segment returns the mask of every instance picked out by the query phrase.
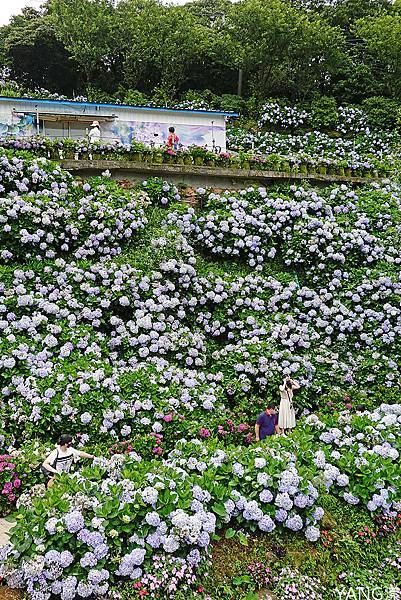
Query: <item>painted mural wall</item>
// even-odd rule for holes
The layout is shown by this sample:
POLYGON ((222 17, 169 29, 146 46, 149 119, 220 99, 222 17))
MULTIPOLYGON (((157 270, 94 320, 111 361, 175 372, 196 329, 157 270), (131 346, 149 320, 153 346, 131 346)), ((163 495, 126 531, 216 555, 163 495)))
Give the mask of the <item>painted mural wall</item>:
MULTIPOLYGON (((169 125, 165 123, 155 122, 131 121, 109 123, 104 129, 105 136, 114 138, 125 144, 128 144, 134 141, 143 142, 147 144, 153 143, 157 146, 166 144, 169 133, 169 125)), ((176 124, 175 129, 181 144, 186 147, 193 145, 206 146, 212 147, 213 138, 217 144, 223 140, 224 132, 224 127, 215 125, 202 125, 176 124)))
POLYGON ((191 145, 206 146, 211 149, 213 144, 225 151, 226 139, 225 117, 221 114, 201 113, 152 109, 142 109, 138 107, 120 107, 104 105, 89 106, 66 102, 55 103, 43 101, 31 101, 13 98, 0 100, 0 136, 11 136, 18 137, 36 135, 36 109, 40 116, 40 132, 51 138, 70 137, 77 139, 85 138, 91 121, 97 119, 101 122, 101 139, 106 143, 117 141, 127 144, 135 140, 161 147, 167 142, 169 126, 174 126, 181 143, 185 148, 191 145), (43 117, 47 114, 62 114, 64 118, 58 122, 46 121, 43 130, 43 117), (80 122, 76 120, 77 115, 83 118, 80 122), (69 121, 68 117, 70 113, 73 118, 69 121))
POLYGON ((15 115, 7 111, 0 111, 0 136, 9 136, 22 137, 35 135, 36 131, 36 118, 35 114, 27 115, 15 115))

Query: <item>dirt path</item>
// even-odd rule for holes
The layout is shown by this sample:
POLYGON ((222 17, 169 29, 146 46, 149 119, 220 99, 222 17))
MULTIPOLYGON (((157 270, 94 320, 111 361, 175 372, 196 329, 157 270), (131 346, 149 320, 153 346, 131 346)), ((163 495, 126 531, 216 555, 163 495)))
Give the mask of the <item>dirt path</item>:
POLYGON ((0 546, 3 546, 7 544, 9 536, 9 533, 14 524, 13 522, 10 522, 0 518, 0 546))
MULTIPOLYGON (((0 584, 0 600, 24 600, 24 593, 20 590, 16 590, 0 584)), ((0 547, 5 545, 8 541, 9 537, 9 533, 15 523, 0 518, 0 547)))

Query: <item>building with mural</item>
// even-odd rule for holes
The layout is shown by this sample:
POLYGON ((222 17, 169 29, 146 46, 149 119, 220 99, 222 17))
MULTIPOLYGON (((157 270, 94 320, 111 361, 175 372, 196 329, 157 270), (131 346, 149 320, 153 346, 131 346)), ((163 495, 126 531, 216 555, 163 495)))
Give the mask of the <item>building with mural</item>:
POLYGON ((233 113, 213 111, 159 108, 127 105, 36 99, 0 97, 0 136, 18 137, 40 135, 52 138, 71 138, 78 139, 85 138, 93 121, 100 123, 101 139, 104 143, 119 142, 126 144, 137 141, 156 146, 163 146, 167 141, 169 127, 174 126, 181 143, 185 148, 191 145, 207 146, 210 150, 216 147, 223 152, 226 148, 226 122, 228 118, 238 116, 233 113))

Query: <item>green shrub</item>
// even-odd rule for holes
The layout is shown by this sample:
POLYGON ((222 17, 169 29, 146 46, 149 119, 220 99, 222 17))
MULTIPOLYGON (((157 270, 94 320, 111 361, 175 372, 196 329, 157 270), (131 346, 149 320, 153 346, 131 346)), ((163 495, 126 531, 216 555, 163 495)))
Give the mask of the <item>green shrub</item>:
POLYGON ((110 96, 111 95, 100 88, 90 85, 86 90, 86 95, 89 102, 95 102, 106 103, 113 102, 115 99, 110 96))
POLYGON ((240 96, 233 94, 223 94, 221 97, 220 104, 219 108, 223 111, 232 112, 238 112, 236 113, 242 112, 243 102, 242 98, 240 96))
POLYGON ((159 106, 167 106, 171 104, 171 100, 172 100, 170 92, 162 86, 161 86, 154 88, 153 93, 151 99, 152 102, 159 106))
POLYGON ((143 93, 137 90, 131 89, 130 88, 127 92, 126 90, 123 100, 125 104, 134 105, 145 105, 149 103, 149 98, 143 93))
POLYGON ((401 112, 399 103, 392 99, 379 96, 375 96, 367 99, 363 102, 363 106, 366 112, 368 125, 373 129, 386 130, 395 128, 400 121, 401 112))
POLYGON ((334 98, 326 96, 321 96, 311 103, 312 126, 317 129, 334 129, 338 122, 338 115, 336 102, 334 98))

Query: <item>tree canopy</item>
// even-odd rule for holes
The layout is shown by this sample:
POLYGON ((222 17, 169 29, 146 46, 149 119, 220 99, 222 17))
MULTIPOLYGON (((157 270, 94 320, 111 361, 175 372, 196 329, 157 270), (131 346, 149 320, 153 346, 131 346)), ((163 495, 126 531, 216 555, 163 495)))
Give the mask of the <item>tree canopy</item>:
POLYGON ((95 90, 101 95, 157 94, 160 98, 174 99, 187 91, 208 89, 217 94, 236 94, 238 70, 243 70, 243 95, 259 98, 284 96, 296 101, 310 101, 319 94, 330 96, 341 102, 360 102, 372 95, 382 95, 398 99, 400 95, 401 4, 398 0, 394 4, 388 0, 339 0, 329 3, 323 0, 196 0, 183 6, 167 5, 157 0, 47 0, 40 10, 25 9, 0 31, 0 60, 18 80, 38 87, 45 86, 52 91, 86 93, 95 90))

